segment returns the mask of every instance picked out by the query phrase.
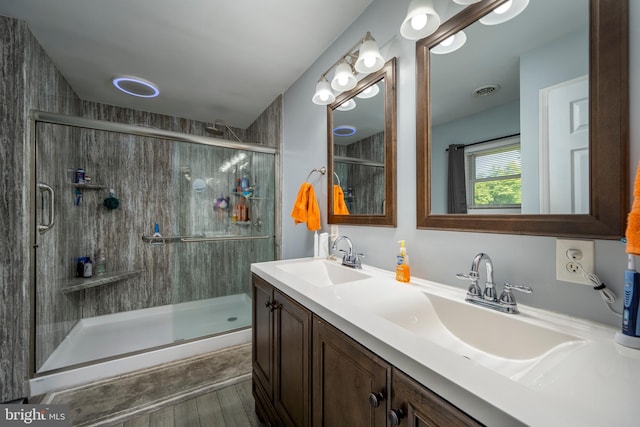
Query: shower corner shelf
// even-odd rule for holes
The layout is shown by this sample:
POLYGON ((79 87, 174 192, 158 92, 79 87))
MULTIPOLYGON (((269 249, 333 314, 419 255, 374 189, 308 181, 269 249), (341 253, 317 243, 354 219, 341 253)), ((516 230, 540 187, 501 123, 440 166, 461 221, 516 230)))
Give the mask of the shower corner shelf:
POLYGON ((63 294, 68 294, 82 290, 104 285, 128 279, 144 273, 143 269, 135 270, 120 272, 109 273, 89 278, 75 278, 68 281, 62 289, 63 294))

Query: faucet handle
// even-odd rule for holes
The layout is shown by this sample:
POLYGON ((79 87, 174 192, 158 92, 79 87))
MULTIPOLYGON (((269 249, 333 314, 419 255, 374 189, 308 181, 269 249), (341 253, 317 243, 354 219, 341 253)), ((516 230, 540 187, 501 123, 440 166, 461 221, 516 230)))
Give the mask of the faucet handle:
POLYGON ((512 285, 507 282, 504 287, 499 299, 500 303, 505 304, 511 305, 515 306, 516 302, 515 298, 511 291, 512 289, 520 291, 526 293, 531 293, 534 291, 531 287, 519 285, 512 285))
POLYGON ((467 298, 471 297, 475 298, 479 298, 482 294, 482 289, 477 285, 479 275, 476 271, 472 271, 468 274, 461 273, 455 274, 458 279, 471 281, 470 285, 467 292, 467 298))
POLYGON ((507 282, 504 286, 504 290, 510 290, 512 289, 517 290, 521 292, 528 293, 532 293, 533 289, 532 288, 528 286, 518 285, 512 285, 507 282))

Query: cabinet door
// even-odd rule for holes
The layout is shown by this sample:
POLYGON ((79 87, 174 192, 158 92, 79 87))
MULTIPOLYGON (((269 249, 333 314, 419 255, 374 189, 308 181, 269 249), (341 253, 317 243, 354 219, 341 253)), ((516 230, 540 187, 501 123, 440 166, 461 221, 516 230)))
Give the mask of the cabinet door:
POLYGON ((252 351, 253 371, 261 386, 269 399, 273 397, 273 317, 272 313, 273 301, 273 287, 265 281, 257 276, 253 274, 252 323, 252 351))
POLYGON ((386 425, 387 397, 387 386, 391 367, 385 362, 345 335, 318 318, 314 318, 313 325, 312 414, 314 426, 348 426, 352 427, 365 426, 378 426, 382 427, 386 425))
POLYGON ((391 408, 389 412, 389 426, 426 427, 444 427, 477 426, 482 425, 434 393, 418 383, 400 371, 394 368, 392 374, 392 391, 391 408))
POLYGON ((278 308, 274 312, 274 342, 275 346, 274 393, 273 399, 274 405, 284 424, 284 425, 301 427, 309 425, 310 402, 309 398, 310 392, 309 386, 310 364, 311 313, 307 310, 277 290, 274 290, 274 298, 278 308))

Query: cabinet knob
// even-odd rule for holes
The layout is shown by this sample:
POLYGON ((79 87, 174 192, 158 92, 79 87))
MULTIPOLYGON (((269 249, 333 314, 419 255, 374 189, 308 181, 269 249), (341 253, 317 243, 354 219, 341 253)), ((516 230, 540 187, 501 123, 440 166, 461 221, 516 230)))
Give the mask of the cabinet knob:
POLYGON ((378 392, 378 393, 373 392, 369 394, 369 402, 372 407, 375 408, 379 407, 381 402, 384 400, 384 396, 382 393, 378 392))
POLYGON ((265 303, 265 307, 271 309, 272 309, 272 304, 274 304, 270 301, 268 301, 265 303))
POLYGON ((390 426, 397 426, 400 424, 400 420, 405 416, 404 412, 400 409, 394 410, 395 409, 390 409, 387 414, 387 419, 389 423, 390 426))

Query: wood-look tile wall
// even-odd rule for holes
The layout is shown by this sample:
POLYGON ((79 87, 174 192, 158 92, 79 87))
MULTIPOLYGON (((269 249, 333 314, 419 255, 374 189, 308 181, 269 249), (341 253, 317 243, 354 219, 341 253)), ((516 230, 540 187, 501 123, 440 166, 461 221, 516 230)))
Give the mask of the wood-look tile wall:
POLYGON ((29 272, 33 258, 30 228, 30 214, 32 203, 30 196, 31 162, 30 131, 28 117, 32 108, 76 115, 81 113, 80 100, 58 72, 24 22, 14 19, 0 16, 0 65, 2 72, 0 83, 0 217, 0 297, 0 402, 28 395, 27 381, 30 369, 29 356, 31 317, 30 312, 30 289, 29 272))
MULTIPOLYGON (((240 266, 238 260, 266 260, 274 258, 274 239, 262 240, 249 244, 238 242, 171 245, 153 248, 142 244, 140 235, 152 233, 153 222, 161 222, 165 234, 194 225, 193 219, 184 219, 181 210, 201 208, 193 192, 178 191, 178 197, 166 190, 186 185, 182 172, 176 172, 176 159, 188 155, 160 140, 139 143, 130 136, 99 137, 95 132, 41 124, 38 129, 42 136, 56 143, 38 147, 39 166, 57 169, 50 178, 54 186, 59 187, 57 227, 61 229, 58 238, 41 241, 40 253, 55 254, 56 262, 46 262, 38 254, 38 273, 52 278, 48 285, 38 288, 38 300, 50 303, 38 307, 41 314, 37 338, 45 353, 53 348, 77 318, 219 295, 224 291, 209 280, 205 288, 184 285, 213 277, 222 279, 215 283, 233 284, 226 293, 248 292, 249 274, 248 262, 240 266), (58 290, 73 273, 73 258, 84 254, 92 255, 97 247, 106 248, 108 269, 113 270, 140 266, 146 272, 139 277, 99 288, 63 295, 58 290), (83 191, 82 206, 74 206, 74 191, 67 181, 66 170, 84 166, 97 184, 102 179, 113 185, 123 209, 105 212, 100 204, 107 191, 83 191), (69 144, 81 142, 81 150, 76 152, 69 144), (175 277, 181 278, 178 288, 170 286, 175 277), (113 155, 123 145, 125 150, 113 155)), ((2 77, 0 84, 0 211, 3 219, 0 223, 0 335, 0 402, 28 395, 27 381, 30 370, 30 267, 35 260, 31 246, 30 219, 33 202, 30 198, 30 187, 35 171, 31 164, 29 112, 36 109, 124 123, 139 124, 196 135, 209 136, 204 129, 205 123, 80 101, 60 74, 22 21, 0 16, 0 37, 2 77)), ((233 129, 240 138, 279 148, 281 141, 282 101, 280 96, 248 130, 233 129)), ((261 200, 258 204, 264 233, 275 235, 278 229, 273 208, 265 209, 261 200)), ((276 202, 277 192, 266 183, 277 170, 277 162, 270 161, 271 167, 257 180, 264 182, 263 191, 276 202)), ((216 160, 202 158, 205 164, 216 160)))
MULTIPOLYGON (((334 162, 334 170, 340 178, 340 182, 344 192, 347 205, 351 214, 371 214, 375 215, 384 214, 385 176, 383 167, 378 167, 339 162, 334 162), (347 196, 348 187, 352 187, 353 197, 350 201, 347 196)), ((384 131, 348 145, 334 145, 334 155, 369 160, 375 162, 384 162, 384 131)))

